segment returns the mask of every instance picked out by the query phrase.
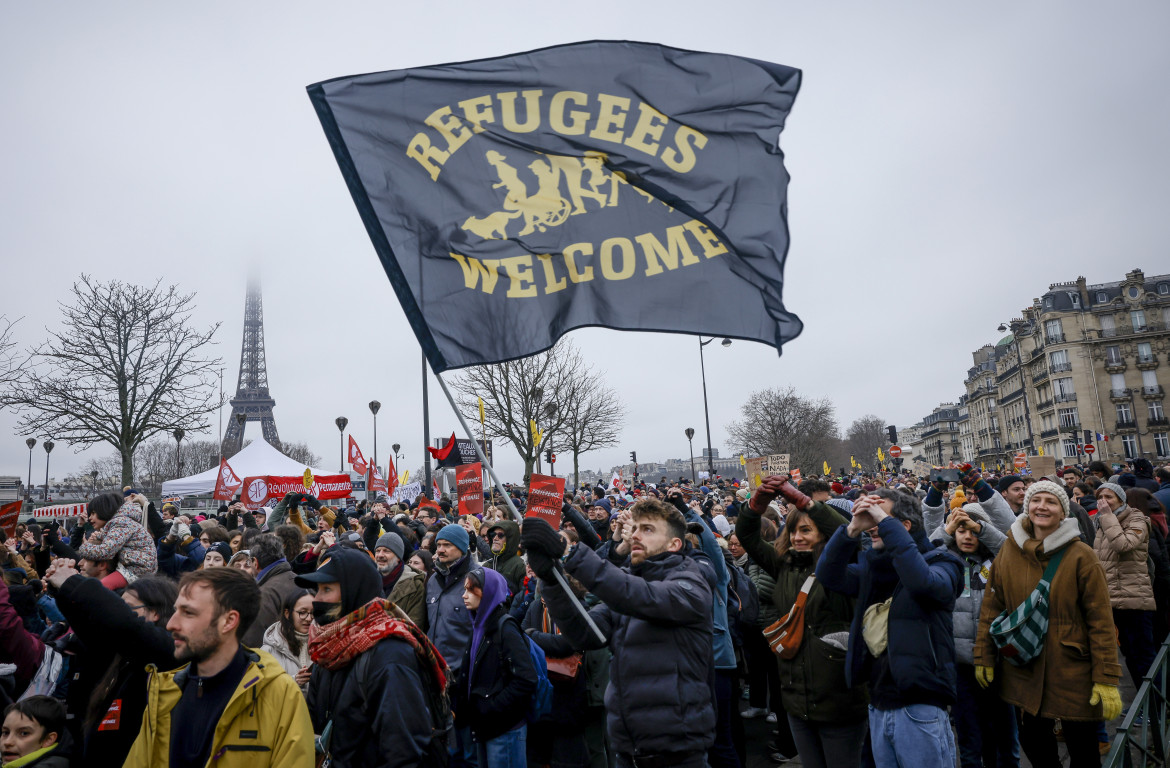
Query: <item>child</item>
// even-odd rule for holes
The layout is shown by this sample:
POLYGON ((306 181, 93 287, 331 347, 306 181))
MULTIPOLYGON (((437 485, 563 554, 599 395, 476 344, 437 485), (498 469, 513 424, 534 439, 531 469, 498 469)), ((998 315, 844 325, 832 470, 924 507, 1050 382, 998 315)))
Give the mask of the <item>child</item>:
POLYGON ((49 696, 36 695, 12 704, 6 708, 0 736, 0 759, 4 768, 69 768, 69 756, 64 753, 59 740, 65 736, 66 709, 61 702, 49 696))
POLYGON ((81 557, 91 561, 116 560, 118 568, 101 580, 104 586, 112 590, 126 587, 139 577, 154 573, 157 569, 157 554, 154 542, 143 524, 145 510, 140 506, 142 497, 138 496, 138 501, 129 500, 124 502, 116 493, 105 493, 91 500, 88 505, 89 522, 95 529, 88 539, 78 550, 81 557))

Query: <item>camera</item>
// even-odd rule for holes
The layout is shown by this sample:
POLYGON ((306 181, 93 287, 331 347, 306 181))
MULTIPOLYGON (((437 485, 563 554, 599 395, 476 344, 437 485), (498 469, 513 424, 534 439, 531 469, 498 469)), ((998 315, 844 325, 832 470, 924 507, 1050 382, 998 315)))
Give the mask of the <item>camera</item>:
POLYGON ((932 483, 936 482, 957 483, 961 482, 961 474, 959 470, 954 468, 940 468, 931 470, 930 479, 932 483))

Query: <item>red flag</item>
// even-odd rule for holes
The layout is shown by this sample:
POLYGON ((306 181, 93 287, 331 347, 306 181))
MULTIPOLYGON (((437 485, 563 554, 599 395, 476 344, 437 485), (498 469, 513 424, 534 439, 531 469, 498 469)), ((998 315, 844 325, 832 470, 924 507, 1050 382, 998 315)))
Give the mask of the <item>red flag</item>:
POLYGON ((362 454, 352 434, 349 437, 348 450, 349 460, 354 471, 360 475, 365 475, 367 471, 367 463, 362 454))
POLYGON ((459 504, 460 514, 482 515, 484 510, 483 491, 482 464, 478 462, 456 467, 455 473, 459 504))
POLYGON ((213 499, 226 501, 231 499, 239 490, 242 485, 242 481, 234 472, 231 468, 226 459, 221 459, 221 462, 215 488, 213 494, 213 499))
POLYGON ((441 463, 447 459, 456 444, 455 434, 454 431, 446 444, 441 448, 432 448, 428 447, 427 450, 434 459, 441 463))
POLYGON ((437 483, 437 478, 435 478, 432 483, 433 497, 435 501, 439 500, 441 496, 441 492, 439 487, 437 483))
POLYGON ((15 530, 24 501, 17 500, 0 506, 0 526, 9 538, 14 538, 15 534, 15 530))
POLYGON ((379 492, 387 493, 387 488, 386 481, 381 472, 380 468, 375 465, 371 464, 369 472, 369 479, 370 489, 375 492, 379 492))
POLYGON ((565 482, 565 478, 559 478, 540 475, 535 473, 531 475, 527 507, 525 511, 525 517, 542 517, 555 528, 559 528, 561 521, 565 482))
POLYGON ((393 494, 399 483, 398 477, 394 463, 393 458, 388 458, 388 483, 386 491, 388 495, 393 494))

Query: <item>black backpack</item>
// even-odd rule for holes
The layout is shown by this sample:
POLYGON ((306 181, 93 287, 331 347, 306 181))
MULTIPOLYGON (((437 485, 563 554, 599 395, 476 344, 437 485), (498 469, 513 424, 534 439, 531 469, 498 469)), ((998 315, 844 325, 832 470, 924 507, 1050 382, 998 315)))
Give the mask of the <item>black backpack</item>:
POLYGON ((760 607, 758 593, 754 584, 744 571, 734 564, 728 564, 730 575, 728 590, 728 602, 736 605, 738 613, 737 619, 743 626, 755 626, 758 620, 760 607))

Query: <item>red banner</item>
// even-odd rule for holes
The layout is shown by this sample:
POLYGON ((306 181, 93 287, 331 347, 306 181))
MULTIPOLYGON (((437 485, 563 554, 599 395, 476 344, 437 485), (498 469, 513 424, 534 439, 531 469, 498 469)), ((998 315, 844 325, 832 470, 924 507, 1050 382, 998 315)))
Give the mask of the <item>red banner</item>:
POLYGON ((525 513, 525 517, 540 517, 548 522, 555 528, 560 527, 565 484, 565 478, 560 478, 540 475, 533 473, 531 477, 527 507, 525 513))
POLYGON ((387 488, 386 481, 381 472, 379 467, 371 463, 368 480, 370 490, 374 492, 380 492, 387 493, 387 488))
POLYGON ((349 437, 348 447, 349 461, 355 472, 360 475, 365 475, 367 471, 367 463, 354 438, 351 433, 349 437))
POLYGON ((349 476, 345 474, 316 476, 311 488, 306 491, 302 477, 261 476, 244 478, 242 486, 241 501, 250 510, 261 508, 269 499, 280 499, 290 492, 308 493, 320 500, 347 498, 352 492, 352 484, 349 476))
POLYGON ((456 466, 455 474, 460 514, 482 515, 484 510, 482 471, 482 464, 478 462, 471 464, 456 466))
POLYGON ((386 491, 388 495, 392 495, 399 484, 398 477, 394 463, 393 458, 388 458, 388 485, 386 491))
POLYGON ((215 488, 213 494, 213 499, 226 501, 232 499, 234 495, 238 492, 243 481, 233 472, 225 457, 221 462, 215 488))
POLYGON ((15 534, 15 529, 18 522, 21 509, 23 505, 23 501, 17 500, 0 506, 0 526, 9 538, 14 538, 15 534))

